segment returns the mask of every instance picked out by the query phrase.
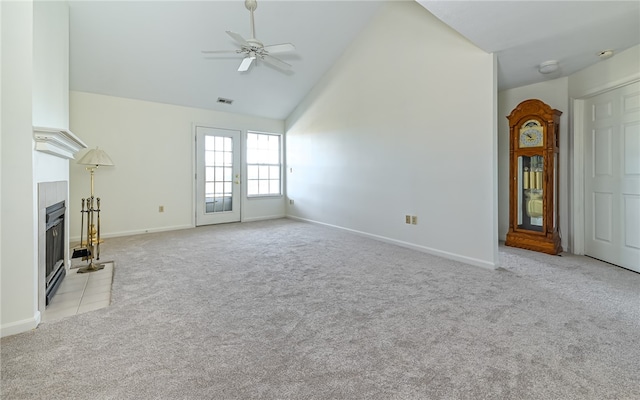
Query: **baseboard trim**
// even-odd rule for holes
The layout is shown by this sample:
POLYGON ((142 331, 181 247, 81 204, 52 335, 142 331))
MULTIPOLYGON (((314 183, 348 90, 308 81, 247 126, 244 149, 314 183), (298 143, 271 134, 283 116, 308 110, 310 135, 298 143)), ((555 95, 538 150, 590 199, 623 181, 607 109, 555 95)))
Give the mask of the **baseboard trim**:
MULTIPOLYGON (((197 227, 193 225, 179 225, 177 226, 173 226, 156 228, 142 229, 136 230, 115 232, 101 235, 101 238, 108 238, 123 237, 143 234, 150 233, 154 233, 178 230, 189 229, 197 227)), ((287 217, 283 214, 277 215, 264 216, 252 218, 245 218, 240 222, 253 222, 257 221, 277 219, 285 218, 287 217)), ((80 241, 80 236, 70 237, 70 243, 76 243, 80 241)))
MULTIPOLYGON (((101 238, 108 238, 123 237, 143 234, 150 233, 155 233, 169 231, 196 228, 192 225, 177 225, 179 226, 174 226, 155 228, 141 229, 137 230, 114 232, 106 234, 101 234, 101 238)), ((78 236, 69 238, 71 242, 80 242, 80 237, 78 236)))
POLYGON ((275 215, 265 216, 250 218, 243 218, 241 222, 253 222, 266 220, 281 219, 287 217, 283 214, 279 215, 275 215))
POLYGON ((34 329, 38 326, 41 321, 41 314, 38 310, 33 317, 27 319, 11 322, 0 326, 0 337, 5 337, 29 331, 34 329))
POLYGON ((288 215, 287 218, 321 225, 350 232, 355 234, 403 247, 423 252, 451 260, 456 261, 490 270, 494 270, 498 268, 498 265, 482 260, 465 256, 459 254, 447 252, 424 246, 387 237, 356 230, 340 226, 295 216, 288 215))

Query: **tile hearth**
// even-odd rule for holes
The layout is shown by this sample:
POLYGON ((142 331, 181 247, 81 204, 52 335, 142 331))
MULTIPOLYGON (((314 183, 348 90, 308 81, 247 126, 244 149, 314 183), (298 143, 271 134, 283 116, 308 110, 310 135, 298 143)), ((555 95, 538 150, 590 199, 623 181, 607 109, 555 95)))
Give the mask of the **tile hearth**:
POLYGON ((75 268, 70 269, 64 279, 50 303, 42 313, 42 322, 49 322, 74 315, 95 310, 109 306, 111 299, 111 290, 113 278, 114 262, 104 262, 105 268, 98 271, 82 274, 78 274, 75 268))

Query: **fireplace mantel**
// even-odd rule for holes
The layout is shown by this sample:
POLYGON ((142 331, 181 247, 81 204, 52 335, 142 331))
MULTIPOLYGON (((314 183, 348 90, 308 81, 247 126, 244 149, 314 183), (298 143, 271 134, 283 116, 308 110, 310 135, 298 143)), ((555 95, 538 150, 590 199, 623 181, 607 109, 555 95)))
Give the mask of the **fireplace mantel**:
POLYGON ((34 127, 33 128, 35 144, 35 150, 43 152, 66 159, 74 159, 74 155, 80 150, 87 148, 86 144, 69 130, 65 129, 42 127, 34 127))

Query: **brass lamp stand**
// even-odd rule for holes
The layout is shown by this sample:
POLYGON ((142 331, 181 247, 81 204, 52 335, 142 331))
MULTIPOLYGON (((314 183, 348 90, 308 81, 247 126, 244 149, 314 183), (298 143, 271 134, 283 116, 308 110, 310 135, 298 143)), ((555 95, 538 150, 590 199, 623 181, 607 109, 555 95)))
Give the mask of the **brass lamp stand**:
POLYGON ((113 162, 107 154, 96 147, 85 154, 78 162, 78 164, 89 165, 85 168, 90 174, 90 197, 82 199, 81 217, 80 244, 82 248, 83 260, 89 260, 89 265, 78 269, 77 273, 84 273, 97 271, 104 268, 104 264, 100 264, 94 263, 94 258, 99 261, 100 257, 100 198, 94 197, 94 172, 100 166, 114 166, 113 162), (83 234, 85 230, 85 214, 86 216, 86 241, 83 240, 83 234))

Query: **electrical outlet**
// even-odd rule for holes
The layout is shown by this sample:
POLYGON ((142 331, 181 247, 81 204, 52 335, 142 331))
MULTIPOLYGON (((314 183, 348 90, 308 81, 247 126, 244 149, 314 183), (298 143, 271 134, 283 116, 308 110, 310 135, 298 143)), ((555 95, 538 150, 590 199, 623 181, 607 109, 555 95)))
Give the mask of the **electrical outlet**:
POLYGON ((294 200, 292 199, 290 199, 289 202, 290 205, 294 205, 294 200))
POLYGON ((163 211, 164 213, 164 206, 161 205, 161 207, 160 205, 158 211, 162 213, 163 211))
POLYGON ((407 224, 411 224, 411 217, 410 215, 406 215, 405 218, 405 223, 407 224))
POLYGON ((417 225, 418 221, 418 217, 416 216, 412 216, 411 219, 411 224, 416 225, 417 225))

